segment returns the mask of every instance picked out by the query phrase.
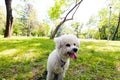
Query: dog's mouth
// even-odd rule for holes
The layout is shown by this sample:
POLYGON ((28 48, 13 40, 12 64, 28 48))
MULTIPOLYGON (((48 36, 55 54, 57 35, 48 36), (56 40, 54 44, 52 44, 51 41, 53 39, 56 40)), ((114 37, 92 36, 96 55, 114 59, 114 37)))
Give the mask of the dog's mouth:
POLYGON ((77 57, 75 53, 72 53, 68 52, 69 56, 73 59, 77 59, 77 57))

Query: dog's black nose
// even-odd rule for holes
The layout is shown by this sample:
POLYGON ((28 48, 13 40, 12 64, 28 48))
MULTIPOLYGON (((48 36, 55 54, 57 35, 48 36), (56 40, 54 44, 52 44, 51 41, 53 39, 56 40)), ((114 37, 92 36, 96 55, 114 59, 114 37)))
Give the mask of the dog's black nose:
POLYGON ((77 48, 73 48, 73 51, 76 52, 77 52, 78 49, 77 48))

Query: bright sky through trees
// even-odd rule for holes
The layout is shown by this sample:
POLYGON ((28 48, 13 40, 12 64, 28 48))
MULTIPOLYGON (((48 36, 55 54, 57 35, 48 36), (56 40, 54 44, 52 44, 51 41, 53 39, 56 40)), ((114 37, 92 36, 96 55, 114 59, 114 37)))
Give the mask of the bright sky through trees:
MULTIPOLYGON (((89 19, 91 15, 95 15, 102 7, 105 7, 106 0, 83 0, 82 4, 80 5, 79 9, 76 14, 74 19, 81 22, 86 23, 89 19)), ((38 13, 37 12, 38 16, 38 19, 41 20, 48 18, 47 17, 47 13, 50 7, 54 4, 54 0, 34 0, 34 3, 32 3, 36 9, 38 13)), ((21 0, 13 0, 12 7, 14 8, 16 5, 17 4, 21 3, 19 1, 21 0)), ((5 8, 5 5, 4 0, 1 0, 0 2, 0 6, 1 6, 5 8)))

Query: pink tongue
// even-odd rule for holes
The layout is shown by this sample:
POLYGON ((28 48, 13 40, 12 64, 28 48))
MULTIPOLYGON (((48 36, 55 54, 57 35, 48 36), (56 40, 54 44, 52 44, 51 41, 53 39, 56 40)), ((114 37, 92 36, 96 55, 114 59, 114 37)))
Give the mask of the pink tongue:
POLYGON ((76 59, 77 58, 75 54, 73 53, 71 53, 70 56, 71 58, 76 59))

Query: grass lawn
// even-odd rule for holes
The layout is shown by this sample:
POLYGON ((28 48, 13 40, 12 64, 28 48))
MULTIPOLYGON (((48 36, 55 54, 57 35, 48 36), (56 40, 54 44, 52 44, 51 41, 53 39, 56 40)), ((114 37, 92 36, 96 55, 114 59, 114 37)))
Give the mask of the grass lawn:
MULTIPOLYGON (((54 41, 46 38, 20 38, 14 39, 16 38, 10 39, 5 39, 1 38, 0 41, 0 80, 45 80, 46 76, 46 66, 47 58, 49 54, 55 47, 54 41)), ((79 59, 75 60, 71 59, 70 66, 66 73, 66 76, 64 80, 120 80, 120 41, 105 41, 87 40, 81 40, 81 46, 79 51, 77 55, 79 59)))

